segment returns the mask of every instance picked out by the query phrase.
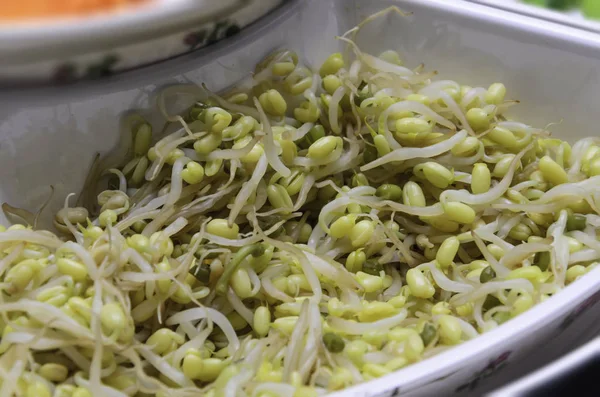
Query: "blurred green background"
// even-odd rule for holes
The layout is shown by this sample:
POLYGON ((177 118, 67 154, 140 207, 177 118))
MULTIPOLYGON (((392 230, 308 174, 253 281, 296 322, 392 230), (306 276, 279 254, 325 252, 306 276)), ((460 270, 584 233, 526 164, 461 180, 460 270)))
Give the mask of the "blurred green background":
POLYGON ((565 11, 579 8, 583 14, 585 16, 592 19, 600 19, 600 0, 521 0, 526 3, 561 11, 565 11))

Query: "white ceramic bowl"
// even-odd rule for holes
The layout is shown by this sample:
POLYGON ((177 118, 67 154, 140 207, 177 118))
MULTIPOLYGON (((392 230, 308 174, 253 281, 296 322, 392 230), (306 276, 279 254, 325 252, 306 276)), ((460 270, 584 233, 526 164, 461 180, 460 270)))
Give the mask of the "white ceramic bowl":
POLYGON ((8 85, 63 83, 84 79, 96 79, 140 67, 200 49, 237 34, 243 29, 273 10, 286 0, 150 0, 138 6, 106 11, 90 15, 36 20, 0 21, 0 83, 8 85))
MULTIPOLYGON (((598 93, 600 89, 600 43, 593 34, 461 1, 429 0, 313 0, 295 3, 289 8, 275 12, 263 25, 251 27, 239 41, 218 44, 214 47, 137 73, 125 73, 95 84, 76 85, 68 90, 4 90, 0 95, 0 201, 35 209, 46 199, 50 183, 57 189, 50 207, 58 209, 67 193, 79 191, 95 151, 108 151, 117 145, 120 116, 128 109, 151 109, 157 88, 174 83, 207 83, 211 89, 220 90, 247 76, 257 62, 275 48, 289 47, 303 54, 308 65, 318 65, 330 53, 342 47, 333 38, 370 14, 393 3, 415 14, 406 20, 390 16, 370 25, 360 37, 359 43, 363 49, 376 54, 385 49, 397 49, 411 66, 422 62, 440 72, 440 78, 449 77, 467 84, 484 86, 500 80, 507 85, 510 97, 523 102, 513 114, 530 124, 542 126, 562 120, 554 129, 557 135, 571 140, 597 134, 598 93)), ((334 396, 378 396, 481 395, 491 382, 503 373, 542 365, 537 359, 554 348, 557 355, 566 351, 597 332, 600 327, 600 269, 596 269, 570 287, 516 319, 474 340, 385 377, 341 392, 334 396)), ((156 113, 147 113, 151 122, 160 123, 156 113)))

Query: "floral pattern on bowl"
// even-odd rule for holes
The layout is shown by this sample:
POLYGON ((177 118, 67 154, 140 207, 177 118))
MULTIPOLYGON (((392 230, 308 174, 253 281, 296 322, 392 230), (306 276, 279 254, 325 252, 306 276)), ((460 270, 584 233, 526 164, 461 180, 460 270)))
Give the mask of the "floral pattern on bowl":
POLYGON ((507 350, 495 359, 489 362, 487 366, 480 371, 476 372, 473 376, 467 383, 463 384, 456 389, 456 392, 467 391, 472 391, 476 388, 480 381, 483 381, 505 365, 512 352, 507 350))
POLYGON ((600 301, 600 291, 593 295, 588 298, 575 308, 572 312, 568 314, 558 328, 561 330, 568 328, 573 322, 585 312, 592 307, 598 302, 600 301))

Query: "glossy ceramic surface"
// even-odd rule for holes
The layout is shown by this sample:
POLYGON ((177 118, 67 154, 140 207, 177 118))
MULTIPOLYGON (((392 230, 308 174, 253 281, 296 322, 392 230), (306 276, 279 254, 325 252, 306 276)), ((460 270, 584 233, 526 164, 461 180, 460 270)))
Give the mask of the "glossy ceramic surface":
MULTIPOLYGON (((597 134, 597 94, 600 90, 600 41, 597 35, 461 1, 429 0, 310 0, 293 4, 271 15, 263 25, 251 27, 243 37, 228 39, 212 47, 137 73, 127 73, 107 79, 100 84, 81 84, 66 90, 25 90, 3 91, 0 96, 0 200, 34 210, 46 199, 50 183, 57 189, 51 204, 53 210, 59 208, 66 194, 79 191, 95 151, 107 152, 119 142, 119 121, 125 110, 142 109, 156 128, 163 122, 152 110, 157 90, 169 84, 206 82, 211 90, 221 90, 249 75, 257 61, 276 48, 288 47, 303 55, 308 65, 318 65, 328 54, 342 47, 334 38, 373 12, 393 4, 414 14, 405 20, 391 15, 370 25, 358 37, 363 50, 376 54, 385 49, 397 49, 412 67, 424 62, 427 68, 439 70, 441 78, 451 78, 466 84, 485 86, 500 80, 508 86, 509 96, 523 103, 513 114, 530 124, 544 126, 552 122, 563 122, 551 128, 555 135, 572 139, 597 134)), ((383 378, 357 386, 335 395, 361 397, 455 395, 480 395, 487 385, 502 374, 528 365, 533 370, 540 352, 554 345, 564 352, 599 330, 600 269, 595 270, 571 287, 512 321, 474 340, 383 378)), ((190 96, 179 101, 171 110, 184 107, 194 99, 190 96)))

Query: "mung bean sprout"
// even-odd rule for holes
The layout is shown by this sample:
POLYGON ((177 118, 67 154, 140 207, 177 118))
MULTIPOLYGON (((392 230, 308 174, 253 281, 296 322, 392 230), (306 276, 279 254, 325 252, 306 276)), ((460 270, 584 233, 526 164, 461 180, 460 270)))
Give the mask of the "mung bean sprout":
POLYGON ((179 88, 162 91, 158 109, 168 121, 162 135, 139 116, 131 120, 132 147, 117 164, 97 159, 76 208, 67 200, 55 218, 56 234, 37 227, 37 216, 10 206, 2 207, 23 222, 0 230, 0 393, 4 396, 192 396, 225 397, 316 396, 390 373, 505 323, 552 296, 596 267, 600 258, 598 194, 600 190, 600 145, 592 138, 573 144, 550 137, 550 133, 509 119, 510 91, 501 83, 472 88, 449 80, 435 81, 435 74, 408 68, 394 50, 371 56, 357 47, 353 37, 368 20, 341 37, 351 51, 332 54, 317 71, 308 70, 293 51, 276 51, 257 66, 252 83, 222 97, 206 89, 179 88), (177 92, 203 92, 204 96, 183 115, 167 115, 164 103, 177 92))

